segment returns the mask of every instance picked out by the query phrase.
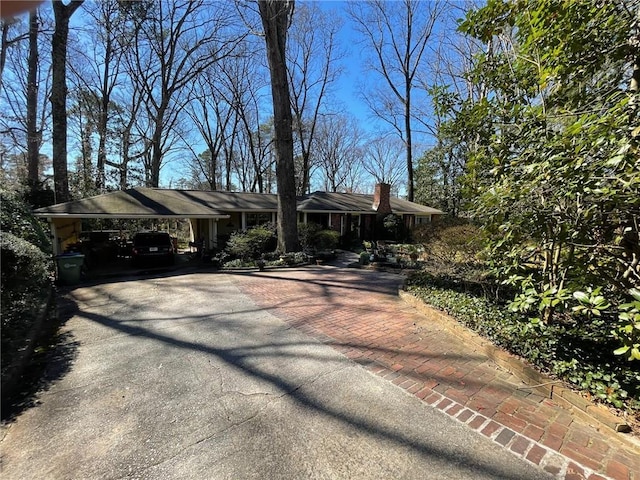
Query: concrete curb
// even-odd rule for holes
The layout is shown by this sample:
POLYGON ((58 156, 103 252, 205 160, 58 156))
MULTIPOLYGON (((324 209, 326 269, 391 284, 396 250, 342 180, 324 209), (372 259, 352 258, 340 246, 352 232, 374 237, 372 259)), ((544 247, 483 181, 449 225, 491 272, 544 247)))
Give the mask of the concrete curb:
MULTIPOLYGON (((590 422, 594 422, 617 433, 630 432, 631 428, 623 419, 611 413, 606 407, 598 405, 575 393, 561 381, 553 379, 539 372, 519 358, 497 347, 487 340, 463 326, 452 317, 426 304, 420 299, 408 292, 399 289, 398 293, 400 298, 431 320, 436 321, 448 331, 459 337, 462 341, 471 343, 497 364, 512 373, 531 388, 553 400, 562 406, 569 409, 579 417, 590 422)), ((637 449, 637 442, 620 434, 619 439, 637 449)))

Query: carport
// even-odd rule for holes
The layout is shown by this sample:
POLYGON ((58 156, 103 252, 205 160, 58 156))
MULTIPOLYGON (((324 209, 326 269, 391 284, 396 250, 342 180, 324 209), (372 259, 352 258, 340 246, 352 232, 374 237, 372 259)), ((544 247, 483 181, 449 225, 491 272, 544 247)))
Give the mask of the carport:
POLYGON ((168 190, 145 188, 136 188, 122 191, 117 191, 93 197, 41 208, 34 211, 35 216, 47 219, 50 225, 54 256, 63 253, 68 246, 79 242, 83 219, 188 219, 190 228, 190 240, 203 239, 209 247, 215 245, 218 232, 218 220, 231 218, 229 214, 222 212, 213 205, 190 195, 188 191, 168 190))

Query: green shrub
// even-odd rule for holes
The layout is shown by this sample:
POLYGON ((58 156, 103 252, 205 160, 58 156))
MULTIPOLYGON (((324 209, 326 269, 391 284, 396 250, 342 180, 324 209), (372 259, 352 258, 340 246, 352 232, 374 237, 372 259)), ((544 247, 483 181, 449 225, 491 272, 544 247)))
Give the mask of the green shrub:
POLYGON ((412 275, 408 282, 408 290, 429 304, 448 313, 462 323, 507 350, 526 359, 541 369, 562 379, 587 392, 595 398, 618 408, 640 411, 640 370, 635 362, 629 362, 613 353, 618 342, 611 334, 608 321, 593 321, 586 323, 559 322, 548 324, 533 320, 520 313, 509 310, 506 304, 497 303, 478 290, 470 291, 462 287, 456 290, 454 282, 424 273, 412 275))
POLYGON ((26 204, 13 193, 0 189, 0 231, 10 233, 35 245, 44 252, 51 252, 51 243, 49 237, 40 221, 34 217, 28 205, 26 204))
POLYGON ((439 223, 422 225, 416 227, 413 232, 414 243, 422 244, 428 256, 432 257, 436 260, 445 263, 471 263, 476 262, 483 247, 479 228, 467 221, 454 219, 439 223))
POLYGON ((315 246, 318 251, 324 251, 333 250, 338 247, 340 236, 339 232, 332 230, 321 230, 316 233, 315 238, 315 246))
POLYGON ((409 241, 410 233, 405 225, 403 218, 401 216, 394 214, 389 214, 383 218, 381 226, 383 227, 383 236, 388 239, 400 242, 404 242, 409 241))
POLYGON ((226 250, 231 256, 245 260, 258 259, 264 254, 275 250, 277 239, 274 229, 269 224, 252 228, 246 231, 232 233, 227 243, 226 250))
POLYGON ((298 224, 298 233, 300 245, 303 251, 308 252, 333 250, 338 247, 340 240, 340 236, 339 232, 330 229, 322 230, 320 225, 314 223, 298 224))
POLYGON ((316 234, 321 230, 321 226, 315 223, 298 223, 298 232, 299 244, 303 251, 313 251, 315 247, 316 234))
POLYGON ((0 232, 0 275, 1 279, 0 300, 2 306, 1 319, 2 328, 1 333, 1 358, 3 367, 10 365, 15 355, 24 345, 28 333, 35 319, 38 308, 46 297, 51 283, 52 264, 50 256, 41 251, 38 247, 21 238, 9 232, 4 231, 0 232))

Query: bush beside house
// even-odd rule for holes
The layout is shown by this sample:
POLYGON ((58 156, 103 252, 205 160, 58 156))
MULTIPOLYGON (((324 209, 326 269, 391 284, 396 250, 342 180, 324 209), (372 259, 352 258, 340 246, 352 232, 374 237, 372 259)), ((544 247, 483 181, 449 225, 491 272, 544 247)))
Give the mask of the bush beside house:
POLYGON ((29 208, 17 195, 4 191, 0 191, 0 238, 1 286, 0 299, 2 308, 1 317, 2 327, 0 336, 1 342, 2 379, 4 385, 5 375, 19 353, 24 349, 40 308, 50 293, 53 269, 51 258, 51 245, 48 237, 38 220, 33 217, 29 208))

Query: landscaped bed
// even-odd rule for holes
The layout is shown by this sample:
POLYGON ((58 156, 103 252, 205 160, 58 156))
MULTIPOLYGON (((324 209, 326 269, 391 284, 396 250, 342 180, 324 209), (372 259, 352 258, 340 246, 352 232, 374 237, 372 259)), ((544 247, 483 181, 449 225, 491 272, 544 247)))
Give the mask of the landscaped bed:
POLYGON ((536 321, 520 312, 516 312, 509 308, 509 292, 496 291, 497 285, 492 286, 490 281, 469 281, 451 274, 439 275, 427 268, 410 276, 407 282, 407 290, 428 304, 447 313, 464 325, 508 351, 521 357, 545 373, 568 383, 590 399, 607 404, 627 417, 630 424, 640 426, 640 365, 614 353, 619 344, 610 333, 611 325, 606 319, 598 318, 585 322, 572 321, 572 317, 559 318, 549 323, 536 321))

